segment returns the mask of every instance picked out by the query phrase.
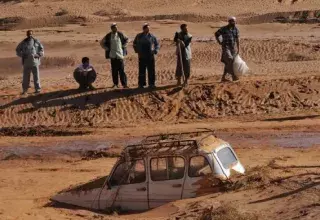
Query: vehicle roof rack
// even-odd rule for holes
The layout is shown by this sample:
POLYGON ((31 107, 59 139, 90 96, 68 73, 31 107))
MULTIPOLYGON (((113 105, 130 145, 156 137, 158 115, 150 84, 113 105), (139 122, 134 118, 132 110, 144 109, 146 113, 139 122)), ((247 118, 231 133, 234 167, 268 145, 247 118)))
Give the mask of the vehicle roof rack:
POLYGON ((148 136, 143 140, 142 141, 141 143, 152 143, 162 141, 175 140, 192 139, 196 137, 198 137, 203 134, 207 134, 209 135, 211 134, 215 136, 215 132, 213 130, 209 129, 203 129, 199 131, 190 132, 176 133, 163 134, 148 136))
POLYGON ((124 160, 128 162, 129 161, 136 160, 142 158, 146 156, 154 156, 159 157, 167 155, 171 155, 170 156, 196 153, 198 150, 198 145, 196 140, 175 140, 173 141, 156 142, 150 143, 143 143, 135 145, 130 145, 125 148, 121 156, 124 160))

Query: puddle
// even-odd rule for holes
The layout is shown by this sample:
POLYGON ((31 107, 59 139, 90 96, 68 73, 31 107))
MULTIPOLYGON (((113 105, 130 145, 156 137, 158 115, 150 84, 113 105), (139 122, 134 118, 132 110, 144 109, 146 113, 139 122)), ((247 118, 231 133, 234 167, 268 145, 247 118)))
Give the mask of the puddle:
POLYGON ((278 139, 271 140, 271 143, 273 143, 281 147, 311 147, 320 144, 320 134, 318 133, 305 133, 301 132, 299 133, 293 133, 288 135, 284 137, 276 138, 278 139))
POLYGON ((277 132, 269 133, 238 133, 240 132, 234 133, 218 132, 217 135, 221 138, 231 143, 235 146, 238 144, 242 144, 244 143, 253 146, 258 147, 256 146, 262 145, 267 146, 265 145, 280 147, 290 147, 294 148, 299 147, 304 148, 308 147, 312 147, 316 145, 320 145, 320 132, 286 132, 288 133, 283 132, 275 133, 277 132))
MULTIPOLYGON (((64 155, 69 156, 83 156, 86 152, 93 151, 105 151, 109 149, 113 146, 125 146, 138 143, 143 139, 141 138, 134 138, 136 139, 124 140, 94 141, 83 141, 61 142, 49 147, 8 147, 0 148, 0 160, 8 159, 33 157, 37 158, 50 157, 52 158, 64 155)), ((269 146, 272 147, 290 147, 295 148, 299 147, 304 148, 320 145, 320 132, 283 132, 275 133, 277 132, 262 133, 228 132, 217 132, 217 136, 229 142, 234 146, 249 147, 269 146)))
POLYGON ((138 143, 142 140, 141 139, 135 138, 136 139, 124 140, 97 141, 77 141, 58 143, 52 146, 46 147, 10 147, 0 148, 0 160, 17 157, 15 158, 38 157, 57 157, 62 155, 71 156, 80 156, 89 151, 94 151, 107 150, 114 146, 125 146, 138 143))

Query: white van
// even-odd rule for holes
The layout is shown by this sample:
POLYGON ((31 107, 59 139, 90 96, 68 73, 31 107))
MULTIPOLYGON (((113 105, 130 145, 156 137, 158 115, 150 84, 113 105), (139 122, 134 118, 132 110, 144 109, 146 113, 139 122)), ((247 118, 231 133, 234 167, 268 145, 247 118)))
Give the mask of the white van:
POLYGON ((132 145, 125 148, 120 157, 114 166, 109 176, 102 177, 91 182, 63 191, 50 199, 53 201, 74 205, 90 209, 98 210, 102 211, 112 209, 120 209, 126 211, 141 211, 157 207, 169 202, 181 199, 190 198, 216 192, 226 179, 227 181, 231 176, 232 171, 243 174, 245 170, 231 146, 226 142, 216 137, 210 132, 191 132, 193 133, 174 134, 151 136, 146 139, 138 145, 132 145))

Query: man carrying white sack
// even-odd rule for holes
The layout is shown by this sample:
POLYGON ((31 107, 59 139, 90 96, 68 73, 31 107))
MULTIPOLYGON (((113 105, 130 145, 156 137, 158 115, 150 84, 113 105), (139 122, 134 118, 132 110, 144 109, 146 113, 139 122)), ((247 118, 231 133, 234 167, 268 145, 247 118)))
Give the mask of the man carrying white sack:
POLYGON ((222 55, 221 60, 225 65, 225 66, 221 81, 223 82, 227 81, 225 76, 229 73, 232 77, 233 82, 238 80, 238 78, 235 74, 233 69, 233 65, 234 59, 237 54, 239 54, 240 49, 239 38, 239 31, 237 27, 236 26, 236 18, 234 17, 229 17, 228 20, 228 25, 221 28, 215 33, 215 36, 217 41, 222 47, 222 55), (218 38, 221 36, 222 37, 222 41, 218 38), (237 46, 237 51, 235 48, 236 44, 237 46))

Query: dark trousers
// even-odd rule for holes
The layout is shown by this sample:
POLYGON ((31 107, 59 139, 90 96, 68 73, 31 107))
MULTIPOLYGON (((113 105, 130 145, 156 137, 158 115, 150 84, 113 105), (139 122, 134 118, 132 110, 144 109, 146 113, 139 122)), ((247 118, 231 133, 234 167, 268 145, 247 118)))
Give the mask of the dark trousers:
POLYGON ((89 86, 96 80, 96 76, 97 76, 96 72, 92 70, 92 71, 87 72, 75 71, 74 73, 74 77, 75 79, 79 84, 81 88, 85 89, 89 86))
POLYGON ((123 59, 111 59, 111 61, 112 77, 114 85, 118 85, 119 83, 119 78, 120 76, 120 81, 122 85, 123 86, 127 86, 127 78, 126 74, 124 70, 124 63, 123 59))
POLYGON ((148 72, 148 85, 150 86, 154 86, 156 77, 155 76, 155 61, 154 56, 150 56, 152 57, 143 58, 139 58, 139 76, 138 83, 140 87, 145 86, 146 86, 146 69, 148 72))
POLYGON ((184 58, 182 61, 183 65, 182 64, 183 68, 183 72, 181 66, 181 61, 179 55, 178 57, 176 71, 176 79, 181 79, 183 73, 185 77, 188 80, 190 77, 191 64, 190 61, 192 60, 188 60, 184 58))

